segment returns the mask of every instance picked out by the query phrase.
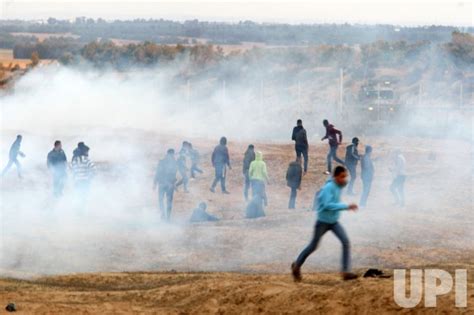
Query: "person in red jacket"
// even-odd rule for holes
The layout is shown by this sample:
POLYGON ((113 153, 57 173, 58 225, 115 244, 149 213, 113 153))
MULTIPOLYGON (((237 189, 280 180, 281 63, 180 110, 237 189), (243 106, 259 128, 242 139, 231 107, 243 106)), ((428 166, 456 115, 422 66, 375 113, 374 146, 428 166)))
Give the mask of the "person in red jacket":
POLYGON ((334 125, 330 124, 328 119, 323 120, 323 124, 326 129, 326 135, 320 140, 323 141, 328 138, 329 147, 331 147, 327 156, 327 170, 324 174, 330 175, 332 171, 332 160, 333 160, 342 165, 346 165, 343 161, 337 157, 337 151, 338 145, 342 144, 342 132, 334 127, 334 125))

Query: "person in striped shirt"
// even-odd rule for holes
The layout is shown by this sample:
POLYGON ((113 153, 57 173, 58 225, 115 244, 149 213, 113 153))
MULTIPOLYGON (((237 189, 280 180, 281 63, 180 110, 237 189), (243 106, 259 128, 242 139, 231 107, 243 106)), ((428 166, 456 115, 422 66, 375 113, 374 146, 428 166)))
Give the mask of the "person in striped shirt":
POLYGON ((95 174, 95 166, 93 162, 89 159, 89 147, 82 143, 77 147, 81 150, 76 150, 71 164, 72 173, 73 173, 74 186, 76 191, 79 195, 83 201, 86 197, 89 191, 90 187, 91 181, 95 174))

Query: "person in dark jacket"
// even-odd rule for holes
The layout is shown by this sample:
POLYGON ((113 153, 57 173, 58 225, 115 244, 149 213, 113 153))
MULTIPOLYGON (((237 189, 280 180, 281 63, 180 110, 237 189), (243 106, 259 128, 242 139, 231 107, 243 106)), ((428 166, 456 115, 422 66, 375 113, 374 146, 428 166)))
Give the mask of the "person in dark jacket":
POLYGON ((164 159, 160 160, 159 164, 158 164, 154 180, 153 187, 155 191, 158 185, 159 201, 159 206, 161 213, 161 218, 164 220, 169 221, 171 214, 173 201, 173 197, 175 188, 175 184, 177 180, 176 176, 178 168, 177 163, 175 159, 175 153, 174 149, 169 149, 164 159), (166 197, 166 203, 167 201, 166 210, 164 203, 165 195, 166 197))
POLYGON ((192 215, 189 221, 193 223, 200 222, 214 221, 218 221, 220 220, 216 217, 206 212, 207 206, 206 202, 201 202, 195 210, 194 208, 192 215))
POLYGON ((359 143, 359 139, 355 136, 352 140, 352 144, 346 147, 345 164, 350 174, 350 180, 348 185, 348 189, 347 193, 350 195, 354 195, 353 188, 355 180, 357 176, 357 166, 358 162, 360 159, 357 148, 359 143))
POLYGON ((190 157, 191 163, 191 178, 195 178, 196 177, 195 174, 196 172, 200 174, 204 173, 203 172, 199 167, 200 156, 198 151, 197 150, 193 148, 192 143, 189 143, 188 141, 188 156, 190 157))
POLYGON ((295 206, 297 194, 297 189, 300 189, 302 178, 303 171, 301 165, 301 157, 297 157, 295 161, 291 162, 288 167, 286 175, 287 186, 291 188, 291 190, 288 208, 291 209, 295 209, 295 206))
POLYGON ((249 170, 251 162, 255 160, 255 154, 254 145, 250 144, 247 149, 244 155, 243 164, 244 185, 244 196, 246 201, 248 201, 248 192, 250 188, 250 181, 249 170))
POLYGON ((374 173, 374 168, 372 158, 371 159, 372 147, 368 145, 365 148, 365 154, 361 158, 361 176, 363 185, 363 189, 360 200, 360 206, 365 208, 372 184, 374 173))
POLYGON ((299 157, 303 156, 304 160, 304 173, 308 172, 307 171, 308 165, 308 150, 309 146, 307 136, 306 130, 304 129, 301 118, 297 120, 297 124, 298 125, 293 128, 292 136, 292 140, 295 141, 295 146, 296 156, 299 157))
POLYGON ((330 175, 332 171, 332 159, 342 165, 344 165, 343 161, 337 157, 337 150, 338 146, 342 143, 342 132, 334 127, 327 119, 323 120, 323 124, 326 129, 326 135, 320 140, 325 141, 323 140, 328 139, 330 149, 327 158, 327 170, 324 174, 330 175))
POLYGON ((188 187, 188 183, 189 181, 187 164, 186 157, 188 154, 188 142, 184 141, 182 145, 177 162, 177 166, 179 174, 180 174, 181 178, 176 184, 176 190, 182 184, 184 188, 184 192, 189 192, 188 187))
POLYGON ((51 171, 53 178, 53 193, 55 197, 60 197, 63 193, 65 183, 67 176, 67 159, 62 147, 61 141, 57 140, 54 142, 54 146, 53 150, 48 153, 47 158, 47 168, 51 171))
POLYGON ((18 160, 18 156, 23 157, 25 157, 25 154, 21 151, 20 150, 22 140, 22 136, 21 135, 17 135, 16 139, 13 143, 10 148, 9 155, 9 160, 2 172, 2 177, 6 174, 13 164, 15 164, 17 171, 18 177, 22 179, 22 174, 21 170, 22 170, 20 162, 18 160))
POLYGON ((210 189, 211 192, 215 192, 215 188, 217 183, 221 182, 221 189, 223 194, 230 194, 226 189, 225 183, 226 177, 226 167, 230 167, 228 168, 231 169, 229 154, 227 146, 227 140, 224 136, 220 140, 219 145, 216 146, 212 154, 212 159, 211 157, 212 164, 215 169, 215 178, 210 189))

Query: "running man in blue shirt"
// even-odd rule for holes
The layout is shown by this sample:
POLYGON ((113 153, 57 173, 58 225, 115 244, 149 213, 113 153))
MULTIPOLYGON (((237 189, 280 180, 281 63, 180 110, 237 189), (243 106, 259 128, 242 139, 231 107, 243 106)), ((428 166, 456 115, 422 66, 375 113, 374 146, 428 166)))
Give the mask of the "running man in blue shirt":
POLYGON ((318 193, 314 207, 316 207, 318 218, 316 222, 313 238, 309 245, 303 250, 291 267, 293 277, 295 281, 301 281, 301 274, 300 270, 308 256, 315 251, 321 238, 327 231, 331 230, 341 242, 343 247, 342 268, 342 276, 344 280, 356 279, 357 275, 350 272, 350 242, 343 227, 338 221, 341 211, 347 210, 356 211, 359 207, 355 204, 348 204, 340 202, 340 197, 343 187, 347 185, 347 170, 342 166, 337 166, 334 171, 333 178, 327 181, 323 187, 318 193))

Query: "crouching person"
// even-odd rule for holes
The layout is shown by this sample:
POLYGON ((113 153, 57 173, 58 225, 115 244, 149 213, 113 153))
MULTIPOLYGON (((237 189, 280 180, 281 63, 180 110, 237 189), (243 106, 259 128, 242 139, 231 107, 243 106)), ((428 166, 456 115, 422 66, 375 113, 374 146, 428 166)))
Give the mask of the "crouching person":
POLYGON ((190 219, 191 224, 192 223, 203 222, 212 221, 216 221, 220 220, 216 217, 206 212, 207 206, 206 202, 201 202, 196 209, 194 209, 190 219))
POLYGON ((265 187, 265 182, 269 182, 266 164, 263 160, 263 154, 260 152, 256 152, 255 160, 250 163, 249 172, 249 176, 251 181, 252 187, 253 199, 258 198, 263 202, 264 206, 268 206, 268 200, 265 187))
POLYGON ((263 207, 261 198, 258 196, 254 196, 247 206, 246 211, 246 218, 251 219, 253 219, 261 217, 265 217, 265 213, 263 207))

